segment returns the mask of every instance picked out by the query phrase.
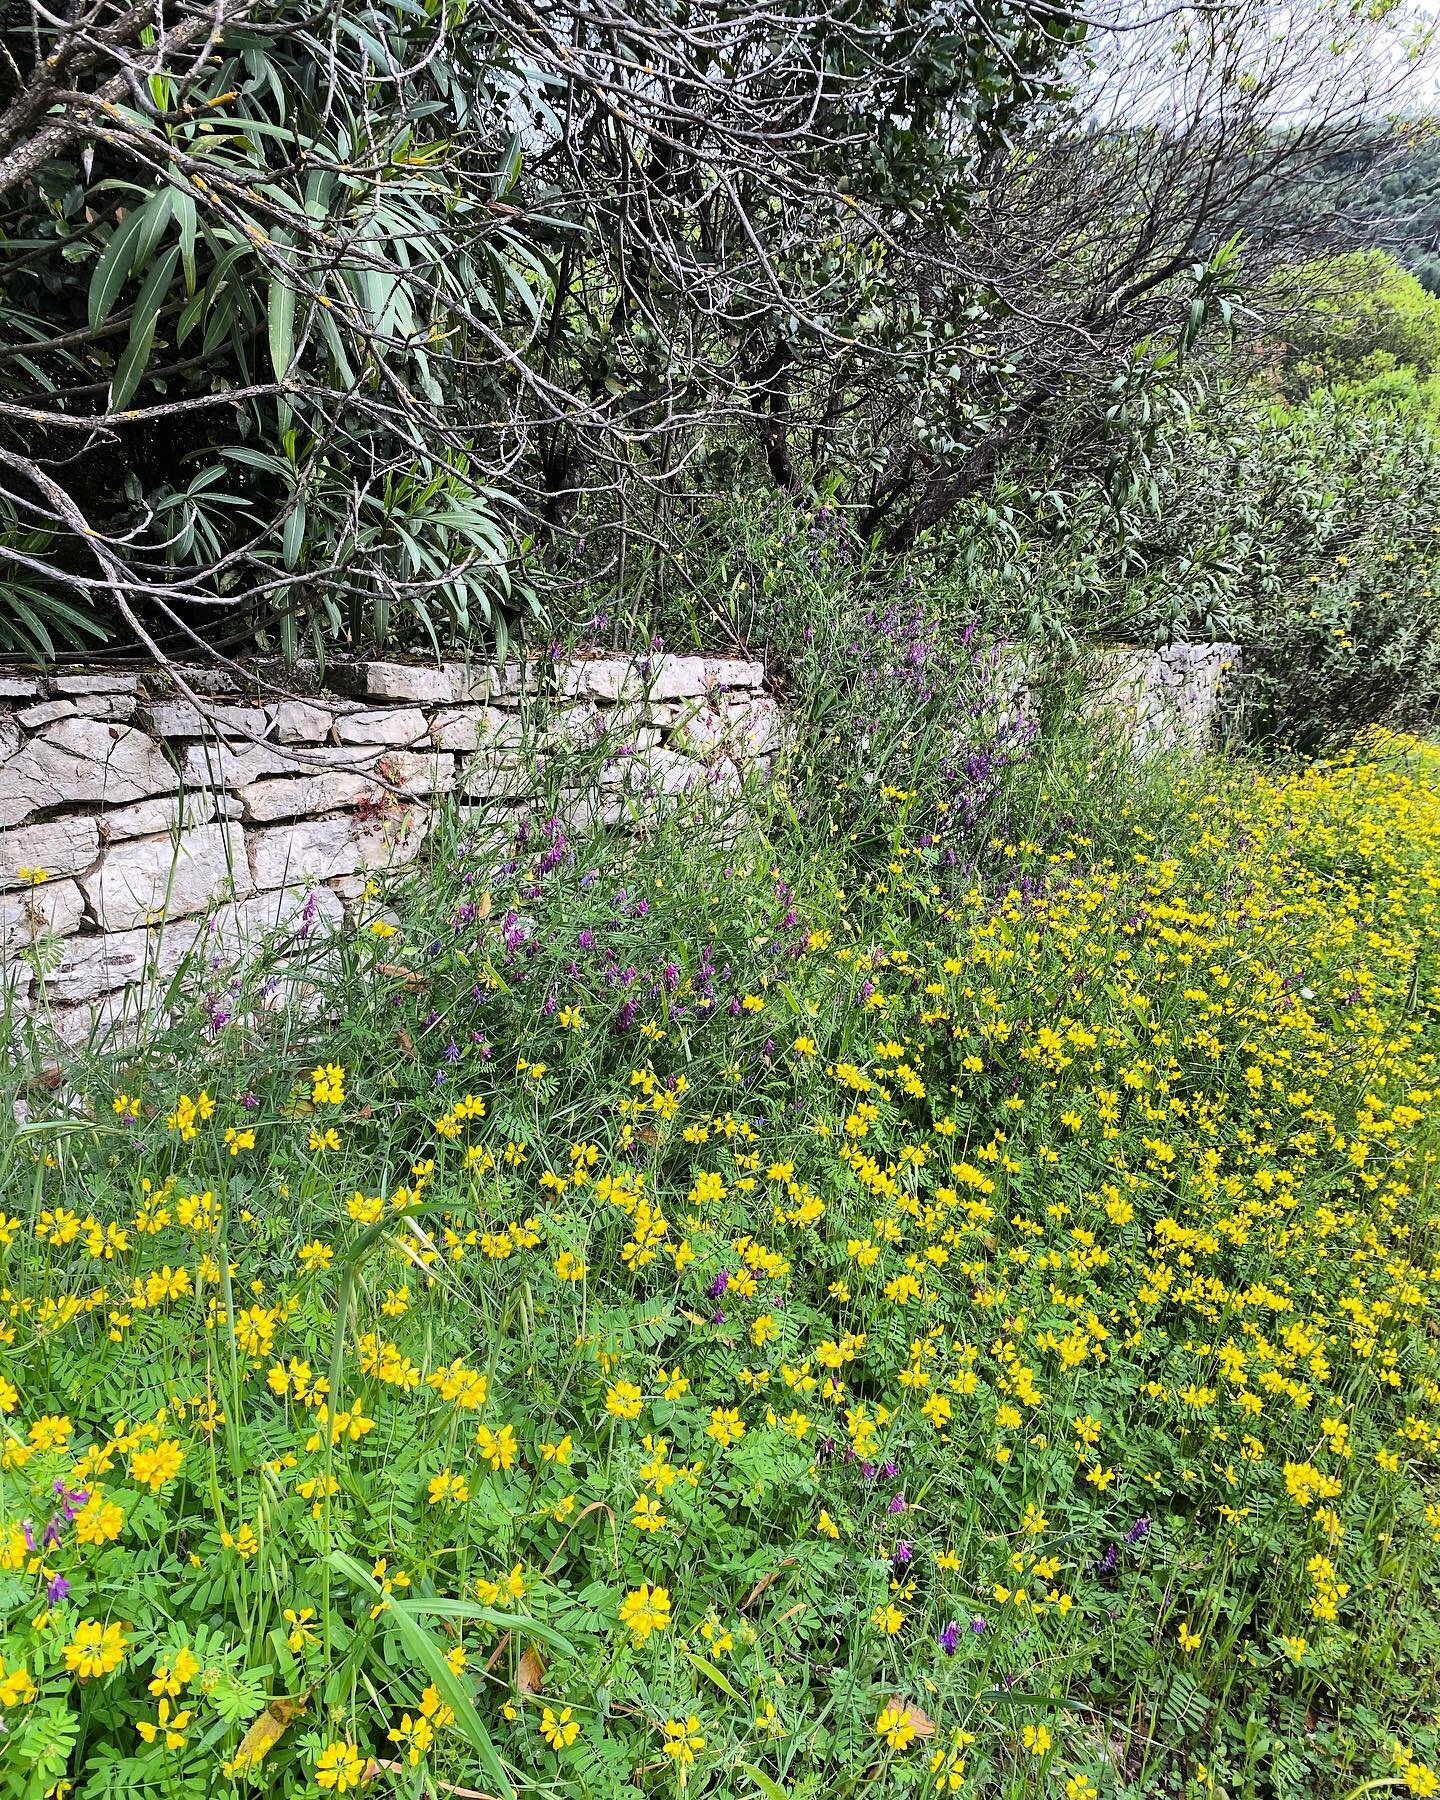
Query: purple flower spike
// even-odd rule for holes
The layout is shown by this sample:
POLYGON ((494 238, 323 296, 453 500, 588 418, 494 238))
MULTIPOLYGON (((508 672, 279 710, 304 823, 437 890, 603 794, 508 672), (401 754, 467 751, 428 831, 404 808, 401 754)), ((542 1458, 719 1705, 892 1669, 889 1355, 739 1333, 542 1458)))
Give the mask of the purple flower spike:
POLYGON ((952 1656, 956 1654, 960 1638, 960 1627, 957 1621, 950 1621, 941 1630, 939 1634, 939 1646, 945 1655, 952 1656))
POLYGON ((913 1553, 912 1547, 908 1542, 902 1541, 897 1544, 893 1559, 896 1564, 903 1566, 908 1565, 912 1559, 913 1553))
POLYGON ((887 1510, 889 1514, 894 1515, 902 1514, 906 1509, 906 1502, 903 1491, 894 1495, 888 1505, 887 1510))
POLYGON ((47 1601, 50 1606, 56 1606, 66 1598, 70 1591, 71 1585, 67 1579, 60 1575, 56 1575, 49 1583, 46 1590, 47 1601))
POLYGON ((976 1635, 982 1635, 988 1628, 988 1622, 982 1615, 976 1615, 970 1621, 969 1630, 976 1635))

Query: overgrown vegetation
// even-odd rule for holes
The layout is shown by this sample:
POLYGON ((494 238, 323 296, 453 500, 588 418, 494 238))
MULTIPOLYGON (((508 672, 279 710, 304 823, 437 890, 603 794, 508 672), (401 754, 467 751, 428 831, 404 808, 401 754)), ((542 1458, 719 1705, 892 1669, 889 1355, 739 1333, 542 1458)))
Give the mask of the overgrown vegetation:
POLYGON ((1440 832, 1434 753, 1396 740, 1296 773, 1139 767, 1072 730, 1009 761, 972 817, 967 862, 934 836, 931 791, 823 779, 831 810, 711 828, 690 815, 639 834, 587 835, 539 808, 503 849, 466 826, 297 971, 254 966, 135 1052, 85 1061, 61 1097, 37 1082, 3 1148, 4 1377, 0 1515, 5 1794, 389 1793, 854 1793, 1346 1795, 1379 1787, 1435 1793, 1440 1376, 1435 1357, 1435 918, 1440 832))
MULTIPOLYGON (((735 515, 833 519, 881 603, 920 579, 946 623, 1054 637, 1255 632, 1263 653, 1312 574, 1300 541, 1260 622, 1226 566, 1253 529, 1247 470, 1232 493, 1232 442, 1268 436, 1256 393, 1269 372, 1291 399, 1312 381, 1428 382, 1433 305, 1413 277, 1354 247, 1424 247, 1431 147, 1422 121, 1394 116, 1414 91, 1426 33, 1404 8, 1314 4, 1276 33, 1269 4, 1072 10, 1033 0, 891 10, 846 0, 815 10, 746 3, 697 18, 629 0, 604 22, 563 5, 522 17, 495 5, 406 8, 232 0, 209 12, 167 0, 153 16, 96 0, 81 9, 8 20, 0 129, 0 235, 6 254, 0 362, 0 647, 41 652, 108 641, 186 655, 268 646, 321 658, 364 646, 485 648, 534 616, 558 631, 600 612, 640 637, 677 613, 710 618, 706 573, 735 515), (1017 569, 1030 604, 986 611, 1017 569)), ((1270 435, 1263 455, 1283 513, 1329 507, 1303 432, 1270 435)), ((1419 524, 1392 501, 1385 529, 1402 538, 1419 524)), ((1345 400, 1368 418, 1380 395, 1345 400)))

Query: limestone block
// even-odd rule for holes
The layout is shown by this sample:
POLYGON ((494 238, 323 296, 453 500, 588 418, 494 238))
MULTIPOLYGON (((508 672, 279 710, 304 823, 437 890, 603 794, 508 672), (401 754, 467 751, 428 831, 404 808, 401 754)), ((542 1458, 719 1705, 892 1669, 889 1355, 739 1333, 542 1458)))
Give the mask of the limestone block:
POLYGON ((119 987, 78 1005, 57 1006, 36 1019, 36 1037, 43 1051, 47 1043, 57 1042, 71 1052, 83 1049, 93 1052, 129 1048, 153 1038, 171 1022, 172 1010, 164 1004, 164 995, 156 993, 152 987, 119 987))
POLYGON ((265 745, 251 745, 243 749, 234 749, 211 742, 190 745, 185 749, 183 766, 185 781, 190 787, 223 787, 234 791, 268 775, 294 775, 313 765, 265 745))
POLYGON ((0 895, 0 960, 11 951, 32 943, 41 936, 68 936, 78 931, 83 913, 83 903, 79 888, 73 880, 52 880, 32 889, 0 895))
MULTIPOLYGON (((456 757, 448 752, 420 750, 393 750, 383 755, 373 765, 376 772, 408 795, 426 795, 448 792, 454 787, 456 776, 456 757)), ((377 798, 383 798, 385 790, 376 789, 377 798)))
POLYGON ((0 768, 0 824, 17 822, 37 809, 76 804, 118 804, 176 790, 179 784, 177 771, 154 741, 135 728, 77 716, 56 721, 27 743, 0 768))
POLYGON ((115 673, 58 675, 53 678, 51 685, 56 695, 69 696, 120 693, 135 694, 139 687, 139 677, 137 673, 113 672, 115 673))
POLYGON ((210 663, 198 665, 173 665, 174 678, 196 693, 209 696, 224 694, 233 695, 239 691, 240 685, 233 673, 210 663))
POLYGON ((757 660, 734 658, 708 658, 705 665, 707 686, 724 688, 725 690, 763 688, 765 677, 764 664, 757 660))
POLYGON ((773 751, 779 743, 781 714, 778 702, 770 695, 756 694, 748 697, 727 700, 687 721, 675 734, 676 744, 701 756, 724 749, 743 761, 773 751))
POLYGON ((242 830, 238 825, 215 823, 169 837, 137 839, 110 848, 95 871, 82 879, 81 886, 90 910, 104 932, 134 928, 162 916, 172 920, 205 910, 216 901, 231 894, 246 897, 254 890, 242 830))
POLYGON ((333 726, 336 710, 334 706, 299 700, 284 700, 279 703, 276 712, 276 736, 283 743, 318 743, 327 739, 333 726))
POLYGON ((631 756, 617 759, 606 767, 601 776, 602 785, 608 787, 618 786, 633 794, 655 793, 673 796, 696 791, 704 786, 706 775, 704 766, 692 758, 665 748, 642 750, 631 756))
POLYGON ((190 956, 201 928, 198 919, 168 921, 163 927, 152 929, 139 928, 83 935, 64 940, 58 962, 42 976, 46 998, 53 1004, 78 1003, 138 982, 168 981, 190 956))
POLYGON ((344 920, 344 907, 339 897, 326 887, 299 886, 261 894, 219 907, 203 921, 195 948, 212 972, 232 968, 266 946, 288 950, 299 944, 319 944, 339 930, 344 920))
POLYGON ((365 669, 365 693, 378 700, 416 700, 424 706, 452 706, 462 696, 455 683, 456 664, 444 664, 438 668, 424 662, 371 662, 365 669))
POLYGON ((130 722, 135 719, 138 709, 138 702, 134 696, 122 694, 104 694, 87 697, 81 696, 70 703, 77 713, 89 718, 115 722, 130 722))
POLYGON ((230 733, 259 737, 264 735, 273 721, 273 711, 263 707, 216 703, 202 711, 187 699, 154 703, 147 709, 150 728, 156 736, 169 739, 223 736, 230 733))
POLYGON ((69 817, 0 833, 0 890, 26 885, 29 878, 20 876, 21 868, 42 868, 51 876, 77 874, 89 869, 99 855, 100 843, 97 825, 94 817, 69 817))
POLYGON ((0 677, 0 699, 15 700, 32 700, 40 696, 43 690, 39 677, 4 675, 0 677))
POLYGON ((353 806, 362 796, 376 792, 373 782, 363 773, 340 770, 327 770, 319 773, 249 783, 237 790, 246 819, 261 823, 326 813, 339 808, 353 806))
POLYGON ((638 699, 645 690, 645 682, 637 665, 633 660, 617 658, 602 658, 565 663, 559 669, 559 687, 562 695, 573 698, 589 698, 613 702, 622 699, 638 699))
POLYGON ((346 813, 298 821, 291 826, 273 827, 248 833, 248 849, 254 886, 263 890, 293 885, 302 881, 326 881, 353 873, 360 868, 384 868, 409 862, 417 854, 425 832, 426 818, 413 808, 400 818, 368 823, 346 813))
POLYGON ((698 656, 682 656, 666 654, 651 659, 646 691, 650 698, 657 701, 703 696, 710 684, 706 659, 698 656))
POLYGON ((431 740, 439 750, 472 752, 485 743, 511 747, 518 745, 521 735, 519 722, 514 716, 490 707, 472 706, 438 713, 432 718, 430 728, 431 740))
POLYGON ((98 822, 102 840, 111 843, 126 839, 158 835, 205 824, 215 817, 217 806, 216 796, 208 790, 197 790, 189 793, 160 796, 103 814, 98 822))
POLYGON ((529 765, 481 752, 462 767, 458 790, 467 798, 477 800, 518 799, 533 785, 532 771, 529 765))
POLYGON ((614 828, 626 818, 626 803, 611 789, 566 790, 559 797, 556 808, 556 815, 567 834, 575 835, 589 830, 614 828))
POLYGON ((492 671, 491 686, 491 697, 504 696, 514 698, 526 693, 536 693, 541 686, 541 669, 539 664, 531 660, 521 661, 517 660, 505 663, 496 675, 492 671))
POLYGON ((428 726, 424 713, 418 707, 395 707, 360 711, 340 718, 336 725, 336 737, 341 744, 364 745, 413 745, 427 738, 428 726))
POLYGON ((227 929, 232 918, 235 931, 243 938, 248 934, 266 936, 282 928, 292 940, 303 940, 337 931, 344 923, 344 908, 338 896, 327 887, 302 885, 258 894, 221 911, 221 930, 227 929))
POLYGON ((60 719, 75 716, 80 710, 75 701, 67 699, 43 701, 16 714, 16 722, 27 731, 36 730, 60 719))

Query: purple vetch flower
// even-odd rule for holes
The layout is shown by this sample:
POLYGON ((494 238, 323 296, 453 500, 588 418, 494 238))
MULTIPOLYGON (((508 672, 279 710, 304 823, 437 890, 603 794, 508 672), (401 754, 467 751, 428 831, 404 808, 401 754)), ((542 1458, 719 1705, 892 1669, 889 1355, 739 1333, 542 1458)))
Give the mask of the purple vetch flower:
POLYGON ((22 1533, 28 1549, 32 1554, 37 1553, 38 1548, 34 1534, 32 1522, 28 1519, 23 1519, 21 1523, 22 1533))
POLYGON ((912 1547, 908 1542, 901 1540, 896 1547, 893 1559, 894 1563, 900 1566, 908 1565, 912 1561, 913 1552, 912 1547))
POLYGON ((960 1638, 960 1627, 958 1622, 952 1620, 944 1625, 939 1634, 939 1646, 945 1655, 952 1656, 956 1654, 960 1638))
POLYGON ((451 1064, 461 1061, 462 1052, 458 1044, 452 1039, 447 1045, 445 1052, 445 1060, 451 1064))
POLYGON ((718 1326, 723 1325, 726 1321, 727 1316, 724 1310, 717 1308, 712 1314, 711 1324, 718 1326))
POLYGON ((862 1478, 867 1482, 874 1482, 877 1472, 875 1465, 868 1462, 862 1462, 861 1469, 862 1478))
POLYGON ((1133 1545, 1142 1540, 1149 1534, 1153 1523, 1148 1515, 1140 1515, 1126 1534, 1126 1545, 1133 1545))
POLYGON ((721 1269, 712 1282, 708 1291, 709 1297, 718 1299, 727 1291, 730 1279, 729 1270, 721 1269))
POLYGON ((903 1492, 897 1492, 888 1503, 887 1512, 891 1515, 896 1515, 904 1513, 906 1509, 906 1501, 903 1492))
POLYGON ((57 1574, 49 1582, 46 1589, 47 1603, 52 1607, 61 1603, 70 1592, 71 1585, 67 1579, 61 1575, 57 1574))
POLYGON ((882 1466, 882 1473, 885 1479, 892 1480, 898 1475, 898 1464, 892 1459, 887 1459, 882 1466))
POLYGON ((240 1095, 240 1105, 248 1111, 257 1109, 260 1104, 259 1096, 250 1090, 240 1095))
POLYGON ((969 1629, 973 1635, 982 1635, 988 1628, 988 1621, 981 1615, 975 1615, 970 1620, 969 1629))

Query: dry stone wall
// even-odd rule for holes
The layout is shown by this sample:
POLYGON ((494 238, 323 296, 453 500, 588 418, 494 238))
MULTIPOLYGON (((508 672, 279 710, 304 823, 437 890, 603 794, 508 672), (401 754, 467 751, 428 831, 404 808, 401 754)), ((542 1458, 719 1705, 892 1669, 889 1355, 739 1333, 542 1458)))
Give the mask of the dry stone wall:
POLYGON ((48 674, 0 671, 0 956, 9 1018, 31 1016, 73 1042, 156 1003, 177 972, 221 971, 278 931, 297 943, 333 932, 372 874, 416 857, 442 798, 488 815, 521 805, 537 759, 598 745, 587 787, 561 798, 576 815, 610 822, 689 795, 736 790, 749 772, 766 772, 779 735, 779 708, 757 659, 660 655, 633 661, 611 658, 493 668, 373 661, 335 669, 329 690, 283 699, 207 670, 180 671, 203 708, 150 666, 48 674))
MULTIPOLYGON (((202 706, 149 665, 47 673, 0 668, 0 996, 7 1016, 70 1042, 138 1025, 166 1009, 176 977, 224 988, 226 973, 263 941, 311 947, 339 928, 373 873, 413 861, 443 800, 489 820, 525 803, 536 766, 577 767, 571 752, 589 749, 586 781, 559 798, 571 821, 614 823, 717 791, 733 795, 751 774, 766 775, 782 738, 782 712, 759 659, 661 655, 509 663, 502 668, 371 660, 332 670, 325 690, 295 695, 293 670, 248 683, 210 670, 180 671, 202 706)), ((1143 752, 1202 744, 1212 731, 1223 684, 1239 658, 1233 645, 1101 652, 1094 699, 1143 752)), ((1013 708, 1034 710, 1022 665, 1010 668, 1013 708)))

